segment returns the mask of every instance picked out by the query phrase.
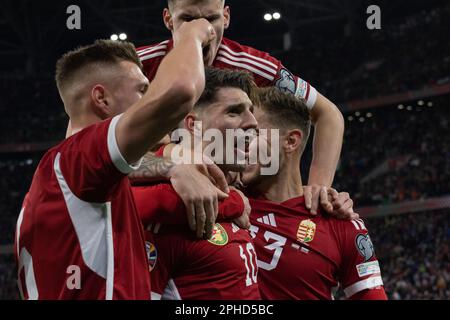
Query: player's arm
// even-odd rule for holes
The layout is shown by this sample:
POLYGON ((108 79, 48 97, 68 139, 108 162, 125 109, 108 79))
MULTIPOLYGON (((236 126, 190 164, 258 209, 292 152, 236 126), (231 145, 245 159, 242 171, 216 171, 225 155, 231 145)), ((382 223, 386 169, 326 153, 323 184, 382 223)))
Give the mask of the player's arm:
POLYGON ((309 174, 308 185, 317 185, 331 187, 333 182, 342 147, 344 130, 344 119, 342 114, 335 104, 319 93, 317 93, 317 99, 311 110, 312 121, 315 127, 315 131, 313 145, 313 157, 309 174))
POLYGON ((204 90, 205 80, 203 57, 202 49, 215 37, 211 24, 204 19, 200 19, 183 24, 176 36, 177 40, 174 48, 162 62, 154 79, 145 95, 125 113, 119 119, 115 130, 118 149, 125 160, 129 163, 133 163, 137 161, 156 143, 163 138, 165 134, 175 127, 192 109, 204 90))
POLYGON ((218 214, 218 202, 228 197, 229 188, 223 172, 213 163, 209 164, 194 165, 186 164, 174 164, 170 159, 171 145, 164 147, 164 153, 170 157, 162 157, 160 150, 157 155, 149 154, 145 156, 142 164, 139 170, 130 177, 134 185, 147 185, 152 182, 157 181, 170 181, 173 187, 181 199, 186 207, 189 225, 192 231, 196 231, 200 238, 206 232, 207 236, 211 233, 218 214))
MULTIPOLYGON (((138 211, 140 217, 144 227, 152 223, 169 224, 188 224, 190 217, 182 200, 177 194, 174 189, 170 184, 161 184, 159 185, 133 188, 133 194, 138 211)), ((250 206, 246 197, 239 190, 232 190, 228 198, 218 204, 218 221, 232 221, 238 219, 238 222, 242 228, 249 228, 249 222, 250 206)), ((204 235, 204 225, 197 221, 197 236, 202 239, 204 235)), ((212 228, 207 227, 206 237, 209 238, 212 236, 212 228)))
POLYGON ((308 181, 308 187, 305 187, 305 203, 307 207, 312 213, 316 213, 319 203, 320 189, 322 186, 331 187, 333 182, 342 147, 345 122, 342 114, 335 104, 322 95, 312 86, 307 82, 292 73, 281 64, 281 62, 271 57, 267 57, 278 65, 278 72, 272 85, 276 86, 281 90, 293 94, 300 99, 304 99, 311 113, 312 122, 315 127, 313 145, 313 157, 310 169, 308 181))
MULTIPOLYGON (((317 93, 317 98, 311 110, 311 115, 312 121, 315 127, 313 141, 313 156, 309 173, 308 184, 305 188, 305 203, 308 209, 311 209, 311 213, 316 214, 318 209, 320 194, 320 187, 331 187, 339 159, 342 147, 344 130, 344 120, 342 115, 338 108, 329 100, 319 93, 317 93)), ((320 200, 326 200, 326 198, 320 200)))
POLYGON ((384 287, 379 287, 377 288, 364 290, 360 292, 355 294, 348 299, 350 300, 388 300, 387 296, 385 292, 384 287))
POLYGON ((336 221, 334 231, 338 240, 339 244, 341 259, 339 266, 338 276, 344 292, 347 299, 356 300, 362 299, 367 300, 385 300, 386 296, 384 292, 383 283, 380 266, 377 258, 375 254, 375 250, 367 229, 362 219, 350 221, 336 221))

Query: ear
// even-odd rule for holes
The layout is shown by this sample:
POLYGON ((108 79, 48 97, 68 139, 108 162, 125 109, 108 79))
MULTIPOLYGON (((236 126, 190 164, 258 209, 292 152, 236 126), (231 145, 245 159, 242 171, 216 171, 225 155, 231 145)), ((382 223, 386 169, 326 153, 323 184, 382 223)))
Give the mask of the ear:
POLYGON ((284 148, 287 153, 292 153, 298 150, 301 146, 303 142, 303 134, 300 130, 296 129, 287 132, 285 136, 284 143, 284 148))
POLYGON ((166 7, 163 11, 163 20, 166 27, 169 31, 173 32, 173 21, 172 16, 169 9, 167 8, 166 7))
POLYGON ((96 115, 102 119, 104 119, 108 118, 111 112, 110 107, 107 100, 107 91, 105 87, 101 85, 97 85, 95 86, 94 86, 91 92, 91 104, 92 110, 96 115))
POLYGON ((231 15, 230 7, 229 6, 225 6, 223 13, 224 17, 224 28, 225 30, 229 28, 230 23, 231 15))
POLYGON ((195 113, 191 112, 185 117, 184 122, 184 126, 189 132, 193 134, 195 129, 195 122, 197 121, 197 117, 195 113))

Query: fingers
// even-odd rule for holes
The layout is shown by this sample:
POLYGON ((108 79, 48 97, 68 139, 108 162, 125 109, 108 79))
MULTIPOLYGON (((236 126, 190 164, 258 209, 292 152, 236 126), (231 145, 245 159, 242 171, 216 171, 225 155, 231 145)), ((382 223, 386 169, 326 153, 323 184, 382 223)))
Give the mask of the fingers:
POLYGON ((320 191, 320 204, 323 209, 329 213, 331 213, 333 210, 333 206, 330 201, 328 195, 328 191, 326 187, 322 187, 320 191))
POLYGON ((189 202, 186 206, 187 211, 187 215, 189 226, 192 231, 196 231, 197 224, 196 220, 195 205, 193 202, 189 202))
POLYGON ((311 209, 312 197, 312 188, 309 186, 305 186, 304 188, 304 192, 305 204, 306 208, 310 210, 311 209))
POLYGON ((225 193, 229 193, 230 192, 228 184, 225 176, 218 166, 214 164, 210 164, 212 165, 207 165, 207 170, 209 174, 214 180, 216 184, 216 188, 217 187, 225 193))
POLYGON ((228 198, 229 196, 228 194, 222 191, 216 187, 215 186, 215 190, 217 193, 217 198, 220 200, 224 200, 228 198))
POLYGON ((195 204, 196 218, 196 224, 197 222, 196 229, 196 233, 198 238, 203 238, 204 233, 205 229, 206 219, 206 213, 202 202, 198 200, 195 204))
POLYGON ((329 195, 330 194, 332 201, 337 200, 339 196, 339 194, 336 189, 330 188, 328 190, 329 195))
POLYGON ((206 214, 205 236, 205 239, 211 239, 216 218, 216 214, 213 201, 208 201, 205 208, 206 214))
POLYGON ((314 188, 312 189, 311 206, 311 211, 310 209, 311 214, 316 215, 318 210, 320 193, 320 189, 313 190, 316 188, 314 188))
POLYGON ((342 193, 339 193, 337 198, 335 199, 337 200, 332 201, 332 203, 334 211, 340 210, 346 201, 350 199, 350 197, 349 193, 345 192, 340 192, 342 193))

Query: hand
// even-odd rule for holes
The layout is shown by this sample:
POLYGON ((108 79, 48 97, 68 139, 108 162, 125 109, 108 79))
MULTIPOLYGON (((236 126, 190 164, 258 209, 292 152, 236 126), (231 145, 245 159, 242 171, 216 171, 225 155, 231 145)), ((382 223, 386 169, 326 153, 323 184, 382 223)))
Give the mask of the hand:
POLYGON ((215 31, 212 25, 206 19, 202 18, 183 23, 173 35, 174 42, 174 46, 176 46, 187 38, 193 38, 200 41, 203 48, 210 44, 216 37, 215 31))
POLYGON ((239 190, 234 187, 230 187, 230 190, 233 190, 238 193, 241 197, 243 201, 244 205, 244 210, 241 216, 233 221, 236 225, 242 229, 249 229, 251 225, 250 219, 251 207, 248 198, 239 190))
MULTIPOLYGON (((305 186, 303 187, 304 191, 305 205, 307 209, 309 209, 311 214, 316 215, 317 215, 317 211, 319 206, 319 200, 322 188, 325 188, 322 186, 316 185, 312 185, 310 186, 305 186)), ((328 197, 325 198, 327 199, 320 199, 323 200, 327 200, 328 202, 328 197)))
POLYGON ((359 219, 359 214, 355 213, 353 209, 353 201, 350 197, 349 193, 345 192, 338 193, 335 189, 331 188, 326 188, 322 188, 320 197, 321 199, 321 204, 325 211, 338 219, 347 220, 352 220, 359 219))
POLYGON ((182 164, 178 164, 171 169, 170 178, 173 187, 184 203, 187 211, 189 225, 192 230, 196 232, 198 238, 204 238, 208 239, 212 237, 212 232, 218 213, 218 202, 228 197, 227 193, 223 192, 228 188, 223 188, 226 183, 224 175, 217 166, 210 164, 198 165, 182 164), (212 182, 212 180, 222 186, 223 191, 215 186, 212 182))

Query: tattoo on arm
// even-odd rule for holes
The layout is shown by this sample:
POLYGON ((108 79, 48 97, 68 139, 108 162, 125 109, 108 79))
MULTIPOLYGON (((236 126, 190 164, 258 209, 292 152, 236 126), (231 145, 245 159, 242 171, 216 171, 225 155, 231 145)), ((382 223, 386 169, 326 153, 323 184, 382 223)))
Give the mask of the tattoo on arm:
POLYGON ((174 162, 168 159, 160 157, 156 157, 153 153, 147 153, 144 157, 141 166, 137 171, 133 172, 129 175, 129 179, 135 184, 155 182, 156 181, 167 180, 169 177, 170 170, 175 166, 174 162))

